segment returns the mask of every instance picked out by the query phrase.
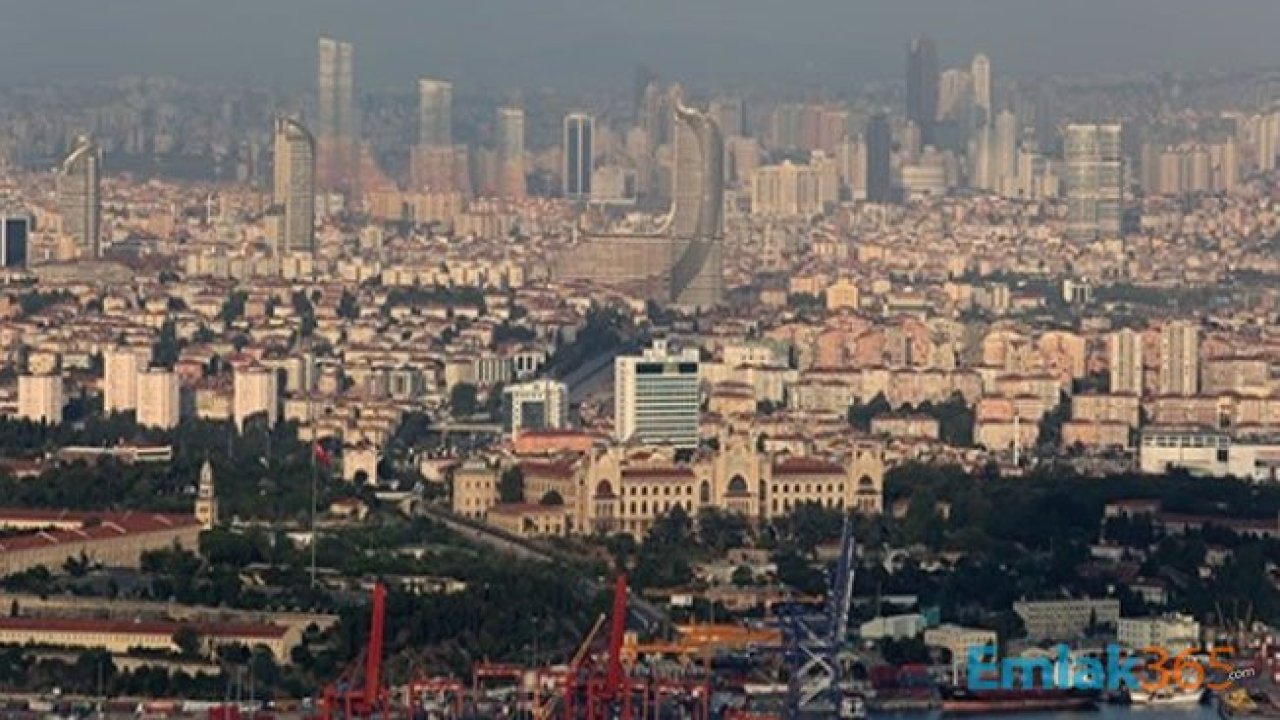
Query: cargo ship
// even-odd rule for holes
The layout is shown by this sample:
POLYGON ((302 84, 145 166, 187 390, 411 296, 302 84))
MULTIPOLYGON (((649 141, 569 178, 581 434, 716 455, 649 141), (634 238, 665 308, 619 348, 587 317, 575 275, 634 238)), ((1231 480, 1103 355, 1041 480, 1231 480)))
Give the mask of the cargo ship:
POLYGON ((976 691, 960 688, 944 688, 942 706, 945 714, 1008 713, 1047 711, 1084 711, 1097 709, 1098 697, 1096 692, 1066 689, 1041 689, 976 691))

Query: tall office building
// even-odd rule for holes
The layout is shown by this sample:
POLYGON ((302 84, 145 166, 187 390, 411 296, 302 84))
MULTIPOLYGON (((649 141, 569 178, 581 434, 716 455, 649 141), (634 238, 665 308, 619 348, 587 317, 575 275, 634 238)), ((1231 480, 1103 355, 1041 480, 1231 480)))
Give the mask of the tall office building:
POLYGON ((618 440, 657 444, 669 444, 678 448, 693 448, 697 446, 699 434, 699 389, 700 373, 699 354, 696 349, 687 349, 680 353, 671 352, 665 341, 658 340, 639 357, 630 356, 618 357, 615 361, 615 433, 618 440))
POLYGON ((418 143, 411 149, 411 184, 415 189, 442 192, 457 191, 470 194, 470 174, 466 145, 454 145, 452 129, 453 86, 449 81, 423 78, 418 81, 419 104, 418 143))
POLYGON ((244 367, 237 367, 233 374, 233 417, 238 430, 243 431, 246 423, 251 417, 264 416, 269 427, 274 427, 279 418, 279 399, 277 374, 274 370, 260 366, 253 365, 244 367))
POLYGON ((275 123, 273 200, 278 220, 275 240, 279 249, 285 252, 306 253, 314 251, 316 143, 308 129, 295 119, 277 116, 275 123))
POLYGON ((505 430, 514 437, 524 430, 560 429, 568 426, 568 389, 564 383, 548 379, 542 379, 505 387, 503 391, 502 416, 505 430))
POLYGON ((318 43, 316 144, 317 148, 318 184, 325 190, 349 188, 358 173, 359 151, 358 142, 359 132, 353 94, 354 88, 354 50, 350 43, 322 37, 318 43))
POLYGON ((934 131, 937 119, 939 95, 939 66, 936 45, 932 38, 921 36, 914 39, 909 48, 908 57, 906 101, 907 117, 916 124, 920 131, 922 143, 927 145, 935 142, 934 131))
POLYGON ((1108 335, 1108 360, 1110 376, 1110 393, 1115 394, 1132 394, 1141 396, 1143 392, 1143 339, 1141 333, 1128 329, 1123 329, 1108 335))
POLYGON ((875 203, 887 203, 892 201, 892 147, 893 143, 892 130, 887 116, 881 112, 870 117, 865 132, 866 158, 866 200, 875 203))
POLYGON ((1170 322, 1162 328, 1160 337, 1161 361, 1159 380, 1159 390, 1162 395, 1193 396, 1198 393, 1199 369, 1199 329, 1197 325, 1189 322, 1170 322))
POLYGON ((1066 189, 1068 210, 1067 225, 1067 237, 1074 240, 1089 240, 1120 237, 1122 228, 1123 198, 1123 160, 1121 144, 1121 125, 1117 123, 1081 123, 1067 125, 1065 136, 1066 189))
POLYGON ((980 127, 990 122, 992 117, 992 89, 991 66, 988 57, 984 54, 979 53, 972 59, 970 71, 972 79, 972 97, 975 127, 980 127))
POLYGON ((452 100, 453 88, 451 82, 433 79, 420 79, 418 84, 419 96, 419 109, 418 140, 419 144, 431 147, 452 147, 452 100))
POLYGON ((26 266, 28 258, 28 252, 31 224, 31 216, 20 213, 0 213, 0 267, 9 268, 21 268, 26 266))
POLYGON ((58 179, 58 195, 62 235, 71 242, 80 258, 97 258, 100 254, 100 232, 101 202, 100 189, 101 151, 92 138, 88 135, 77 138, 75 147, 63 162, 58 179))
POLYGON ((149 359, 150 351, 144 348, 120 347, 107 350, 103 353, 103 409, 105 413, 124 412, 135 410, 137 406, 138 395, 137 382, 139 369, 145 366, 149 359))
POLYGON ((171 429, 178 426, 180 419, 180 388, 177 374, 171 370, 160 368, 152 368, 139 373, 136 378, 137 396, 136 423, 141 426, 162 429, 171 429))
POLYGON ((32 422, 53 425, 62 423, 65 400, 62 376, 56 374, 23 375, 19 377, 18 390, 18 417, 32 422))
POLYGON ((592 116, 581 113, 573 113, 565 116, 563 131, 563 189, 566 197, 574 199, 582 199, 591 197, 594 154, 593 150, 595 122, 592 116))
POLYGON ((720 96, 711 101, 708 111, 720 127, 723 134, 726 138, 745 136, 747 134, 746 127, 746 114, 745 103, 741 98, 720 96))
POLYGON ((680 307, 702 308, 718 305, 723 299, 724 288, 723 265, 724 209, 724 140, 718 125, 710 115, 684 105, 677 96, 674 100, 673 121, 675 164, 673 176, 673 205, 668 221, 668 232, 676 241, 670 279, 672 301, 680 307))
POLYGON ((500 107, 497 112, 497 132, 498 196, 509 199, 523 199, 526 195, 526 183, 524 161, 525 114, 523 109, 514 107, 500 107))

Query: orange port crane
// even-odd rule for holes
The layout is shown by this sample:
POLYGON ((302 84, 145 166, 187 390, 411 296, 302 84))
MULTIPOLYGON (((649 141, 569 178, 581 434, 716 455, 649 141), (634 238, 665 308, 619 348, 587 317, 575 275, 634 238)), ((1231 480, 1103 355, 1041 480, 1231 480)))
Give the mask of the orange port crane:
POLYGON ((348 667, 337 681, 326 686, 321 697, 319 717, 325 720, 340 720, 378 716, 387 717, 391 700, 387 689, 383 687, 381 674, 385 624, 385 609, 386 589, 380 582, 373 586, 370 636, 362 657, 348 667))

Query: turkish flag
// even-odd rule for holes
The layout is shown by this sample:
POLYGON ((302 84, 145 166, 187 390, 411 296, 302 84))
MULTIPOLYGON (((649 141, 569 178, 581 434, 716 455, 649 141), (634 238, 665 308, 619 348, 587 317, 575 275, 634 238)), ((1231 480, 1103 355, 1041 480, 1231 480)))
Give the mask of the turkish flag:
POLYGON ((327 467, 332 464, 332 456, 318 440, 313 446, 313 456, 317 464, 327 467))

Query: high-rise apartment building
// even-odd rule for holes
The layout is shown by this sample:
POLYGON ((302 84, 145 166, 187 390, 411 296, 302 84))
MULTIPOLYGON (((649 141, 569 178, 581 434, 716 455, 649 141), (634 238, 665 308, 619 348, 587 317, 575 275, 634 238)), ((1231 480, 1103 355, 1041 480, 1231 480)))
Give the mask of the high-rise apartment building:
POLYGON ((1122 229, 1123 201, 1123 159, 1121 141, 1121 125, 1117 123, 1074 123, 1067 126, 1065 136, 1066 189, 1068 210, 1067 225, 1067 237, 1074 240, 1091 240, 1120 237, 1122 229))
POLYGON ((296 119, 277 116, 275 123, 273 200, 278 220, 275 240, 280 251, 295 253, 309 253, 314 251, 316 143, 309 130, 296 119))
POLYGON ((696 348, 677 353, 670 350, 665 341, 658 340, 639 357, 631 356, 618 357, 615 361, 615 434, 619 440, 656 444, 669 444, 678 448, 694 448, 698 445, 700 400, 699 395, 700 369, 699 354, 696 348))
POLYGON ((870 118, 865 131, 866 159, 866 200, 875 203, 887 203, 892 201, 892 151, 893 141, 892 130, 887 115, 880 113, 870 118))
POLYGON ((755 171, 751 186, 751 207, 753 215, 780 217, 810 217, 822 213, 827 195, 824 191, 824 179, 818 168, 811 165, 797 165, 785 160, 782 164, 760 167, 755 171))
POLYGON ((315 122, 318 172, 317 183, 325 190, 349 188, 358 173, 359 151, 359 135, 357 115, 354 100, 354 52, 352 44, 328 38, 320 38, 318 44, 317 83, 317 117, 315 122))
POLYGON ((77 138, 75 147, 63 162, 58 179, 58 195, 62 235, 72 244, 79 258, 97 258, 100 254, 100 239, 101 197, 100 193, 101 151, 92 138, 88 135, 77 138))
POLYGON ((243 431, 246 421, 255 416, 264 416, 268 425, 273 427, 279 419, 279 404, 278 381, 275 371, 261 366, 251 365, 236 368, 233 374, 233 415, 237 429, 243 431))
POLYGON ((1170 322, 1162 328, 1160 338, 1161 360, 1159 379, 1159 391, 1162 395, 1193 396, 1197 394, 1199 382, 1199 329, 1196 324, 1189 322, 1170 322))
POLYGON ((1017 179, 1017 168, 1019 132, 1020 128, 1017 116, 1011 110, 1003 110, 994 118, 994 144, 992 148, 992 173, 993 189, 1008 195, 1008 189, 1016 185, 1017 179))
POLYGON ((63 417, 63 410, 65 403, 63 379, 58 373, 50 374, 27 374, 19 376, 18 391, 18 417, 32 422, 52 425, 61 424, 63 417))
POLYGON ((22 213, 0 213, 0 267, 9 268, 21 268, 27 265, 30 234, 32 224, 30 215, 22 213))
POLYGON ((137 381, 140 368, 145 368, 151 352, 145 348, 127 347, 108 349, 103 354, 103 411, 107 413, 131 411, 137 409, 138 391, 137 381))
POLYGON ((568 388, 564 383, 548 379, 541 379, 505 387, 503 391, 502 417, 505 431, 514 437, 525 430, 560 429, 568 426, 568 409, 569 403, 568 388))
POLYGON ((935 142, 934 133, 937 118, 939 97, 939 65, 936 45, 932 38, 921 36, 914 39, 909 48, 908 57, 906 100, 907 116, 920 130, 922 143, 927 145, 935 142))
POLYGON ((1108 335, 1108 360, 1110 375, 1110 393, 1115 394, 1132 394, 1141 396, 1143 392, 1143 339, 1141 333, 1128 329, 1123 329, 1108 335))
POLYGON ((453 85, 449 81, 423 78, 418 81, 419 106, 418 142, 411 150, 411 183, 415 189, 436 192, 458 192, 470 194, 470 175, 466 145, 454 145, 452 127, 453 85))
POLYGON ((177 374, 171 370, 160 368, 151 368, 139 373, 136 378, 137 396, 136 423, 141 426, 162 429, 176 428, 180 421, 180 389, 177 374))
POLYGON ((986 55, 979 53, 972 60, 970 70, 972 81, 972 101, 974 112, 974 125, 980 127, 989 123, 992 117, 992 82, 990 61, 986 55))
POLYGON ((497 145, 496 152, 498 167, 498 196, 509 199, 523 199, 526 195, 526 182, 524 161, 525 143, 525 114, 523 108, 511 107, 502 107, 497 110, 497 145))
POLYGON ((418 81, 419 104, 418 142, 422 145, 432 147, 453 147, 452 129, 452 103, 453 87, 450 81, 423 78, 418 81))
POLYGON ((565 116, 563 131, 563 188, 565 196, 572 199, 582 199, 591 197, 594 156, 594 140, 595 122, 592 116, 581 113, 573 113, 565 116))

